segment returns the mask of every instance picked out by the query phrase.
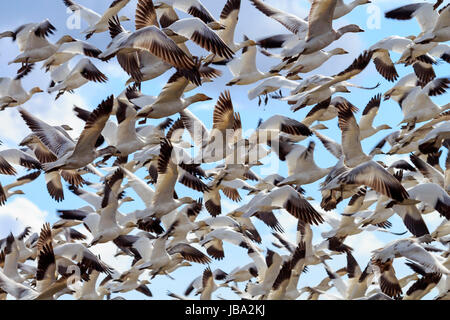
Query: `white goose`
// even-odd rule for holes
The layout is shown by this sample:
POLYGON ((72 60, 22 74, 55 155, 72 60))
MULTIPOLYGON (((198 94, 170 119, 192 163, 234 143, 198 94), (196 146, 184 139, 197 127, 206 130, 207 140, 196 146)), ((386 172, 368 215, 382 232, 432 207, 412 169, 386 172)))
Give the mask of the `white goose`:
POLYGON ((26 64, 33 63, 46 60, 54 54, 63 44, 73 42, 76 40, 69 35, 65 35, 58 40, 55 44, 49 42, 47 39, 39 37, 28 37, 25 44, 24 51, 13 59, 9 64, 18 63, 26 64))
MULTIPOLYGON (((71 0, 63 0, 63 3, 73 12, 79 14, 82 19, 86 21, 90 26, 84 31, 82 33, 86 34, 86 40, 96 33, 100 33, 108 31, 108 23, 111 18, 118 14, 118 12, 128 4, 130 0, 116 0, 112 2, 110 6, 105 13, 101 15, 94 11, 90 9, 78 4, 71 0)), ((130 19, 125 16, 120 16, 119 19, 121 21, 129 21, 130 19)))
POLYGON ((196 94, 190 97, 184 98, 182 97, 185 89, 189 83, 189 79, 185 78, 182 72, 178 71, 172 76, 154 102, 144 107, 138 112, 137 117, 158 119, 170 116, 182 111, 194 103, 211 100, 212 99, 204 94, 196 94))
POLYGON ((418 38, 414 41, 417 43, 434 41, 435 42, 442 42, 449 41, 448 31, 450 27, 448 20, 450 12, 450 9, 448 5, 438 11, 438 8, 442 1, 437 1, 434 5, 430 3, 417 3, 403 6, 385 13, 385 18, 405 20, 416 18, 422 31, 418 38))
MULTIPOLYGON (((242 57, 236 58, 227 65, 229 69, 233 76, 233 79, 227 83, 227 86, 238 85, 247 85, 252 84, 260 80, 274 76, 279 76, 279 74, 270 72, 263 72, 259 71, 256 65, 256 58, 257 50, 255 41, 248 46, 243 48, 243 52, 242 57)), ((244 41, 250 40, 244 35, 244 41)))
MULTIPOLYGON (((237 43, 235 41, 235 32, 239 17, 240 8, 241 4, 241 0, 227 0, 223 9, 221 13, 219 22, 223 27, 223 29, 218 30, 217 33, 219 36, 231 50, 234 54, 243 48, 252 45, 254 41, 252 40, 248 40, 237 43)), ((222 58, 218 56, 213 56, 212 63, 219 64, 228 63, 229 61, 222 58)), ((206 61, 208 61, 212 58, 208 57, 207 56, 206 61)))
POLYGON ((378 94, 370 100, 364 110, 361 118, 359 122, 360 132, 360 139, 361 141, 374 135, 382 130, 386 130, 393 129, 389 125, 385 124, 375 127, 373 125, 373 121, 377 114, 381 103, 381 94, 378 94))
POLYGON ((76 64, 64 78, 61 82, 48 89, 48 93, 57 92, 56 100, 63 94, 67 91, 72 91, 84 85, 90 81, 101 83, 105 83, 108 79, 88 58, 83 58, 76 64))
POLYGON ((287 57, 299 56, 303 54, 311 54, 324 48, 333 42, 341 38, 345 33, 352 32, 364 32, 359 26, 353 24, 345 26, 335 31, 332 27, 333 16, 338 0, 322 1, 313 0, 312 4, 307 22, 295 16, 283 12, 265 4, 259 0, 251 0, 256 7, 265 14, 273 18, 281 23, 298 36, 298 39, 293 41, 290 45, 282 50, 281 55, 287 57))
POLYGON ((46 71, 50 71, 72 59, 74 57, 78 55, 83 55, 89 57, 97 58, 100 53, 101 55, 101 50, 90 44, 86 42, 79 40, 74 39, 74 41, 62 44, 55 53, 46 60, 43 64, 42 68, 45 68, 46 71))
POLYGON ((248 91, 248 99, 251 100, 255 99, 257 96, 259 99, 259 106, 261 103, 261 96, 266 95, 265 101, 266 106, 267 105, 268 99, 268 94, 274 92, 283 88, 288 88, 286 89, 294 90, 299 85, 296 81, 286 78, 282 76, 274 76, 264 80, 254 88, 248 91))
POLYGON ((29 41, 34 43, 46 44, 46 41, 40 42, 37 38, 44 38, 52 34, 56 31, 56 28, 52 25, 48 19, 43 21, 38 23, 30 23, 22 25, 17 28, 13 31, 7 31, 0 33, 0 38, 11 37, 14 42, 17 42, 19 51, 24 52, 26 48, 28 40, 29 41))
POLYGON ((288 176, 278 184, 278 186, 291 185, 296 185, 301 186, 313 183, 329 174, 333 167, 327 168, 319 168, 314 161, 314 156, 315 144, 312 140, 307 147, 299 145, 292 144, 280 138, 279 143, 279 148, 275 144, 275 150, 279 149, 278 154, 281 161, 286 160, 288 168, 288 176))
POLYGON ((98 151, 95 150, 95 144, 103 128, 111 113, 113 104, 113 96, 111 96, 102 102, 92 114, 86 124, 85 128, 76 143, 69 139, 58 130, 35 117, 24 109, 19 110, 24 120, 29 127, 39 138, 44 145, 55 154, 58 158, 55 162, 47 163, 43 165, 45 171, 53 171, 59 169, 78 169, 89 164, 99 156, 106 154, 117 154, 116 148, 111 147, 98 151))
POLYGON ((38 87, 34 87, 28 92, 22 87, 21 79, 27 75, 33 68, 33 64, 28 64, 22 71, 18 72, 17 76, 13 79, 9 78, 0 78, 0 110, 3 110, 8 107, 13 107, 21 105, 25 103, 32 98, 33 95, 37 93, 44 92, 38 87))

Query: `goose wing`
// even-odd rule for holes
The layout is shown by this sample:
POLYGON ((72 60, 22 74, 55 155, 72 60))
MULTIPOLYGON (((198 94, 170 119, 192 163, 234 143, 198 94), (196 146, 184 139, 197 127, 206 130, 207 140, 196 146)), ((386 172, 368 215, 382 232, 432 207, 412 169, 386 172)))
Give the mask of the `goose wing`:
POLYGON ((409 197, 408 193, 397 179, 386 171, 384 168, 374 161, 368 161, 343 174, 339 179, 341 183, 360 185, 365 185, 384 195, 401 202, 409 197))
POLYGON ((171 30, 175 33, 191 40, 203 48, 219 56, 227 59, 231 59, 234 53, 221 38, 202 21, 198 18, 184 18, 186 19, 181 19, 175 22, 167 28, 171 30))
POLYGON ((317 37, 333 29, 332 23, 335 9, 337 2, 336 0, 314 0, 312 3, 308 19, 308 33, 306 39, 307 41, 312 38, 317 37))
POLYGON ((18 108, 20 113, 27 125, 45 146, 57 156, 60 157, 68 151, 74 147, 74 142, 66 137, 62 132, 44 122, 33 115, 24 109, 18 108))
POLYGON ((110 96, 110 97, 103 101, 90 115, 80 136, 78 140, 73 154, 76 155, 79 153, 82 154, 86 152, 91 152, 95 149, 95 145, 97 141, 109 118, 113 108, 114 96, 110 96))
POLYGON ((294 15, 287 13, 269 5, 259 0, 251 0, 252 4, 260 11, 267 16, 275 20, 281 24, 289 30, 300 37, 306 35, 308 28, 308 24, 305 20, 301 19, 294 15))

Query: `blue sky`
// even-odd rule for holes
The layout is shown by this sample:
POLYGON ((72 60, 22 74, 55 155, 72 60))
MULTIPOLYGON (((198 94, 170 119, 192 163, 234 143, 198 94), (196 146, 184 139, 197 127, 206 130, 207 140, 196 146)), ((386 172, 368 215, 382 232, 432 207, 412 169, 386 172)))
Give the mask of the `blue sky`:
MULTIPOLYGON (((314 74, 333 75, 345 69, 362 51, 383 38, 394 34, 402 36, 416 35, 421 31, 415 21, 400 21, 383 19, 383 12, 411 1, 373 1, 372 5, 359 7, 350 14, 336 21, 334 26, 339 27, 351 23, 356 23, 367 32, 356 34, 347 34, 329 48, 341 47, 349 51, 348 55, 336 56, 307 76, 314 74), (379 28, 371 28, 371 21, 377 21, 379 12, 379 28)), ((120 94, 128 77, 120 68, 115 59, 108 63, 92 60, 109 78, 108 84, 103 85, 90 83, 79 89, 72 95, 67 93, 56 102, 53 96, 43 93, 35 96, 23 106, 51 124, 68 124, 80 131, 82 123, 73 116, 72 105, 76 104, 87 109, 93 109, 109 94, 120 94)), ((39 225, 42 220, 53 222, 57 219, 56 210, 77 208, 86 205, 65 189, 65 201, 58 204, 47 195, 44 178, 40 177, 37 181, 23 188, 27 196, 10 199, 7 206, 0 209, 0 237, 4 237, 11 231, 17 232, 25 224, 39 225)), ((195 90, 214 98, 212 102, 197 104, 189 107, 207 126, 211 126, 213 107, 220 93, 230 88, 235 110, 241 113, 244 131, 255 128, 259 118, 266 119, 275 114, 282 114, 302 121, 310 107, 293 114, 286 103, 273 100, 266 106, 258 107, 257 100, 249 101, 246 94, 254 85, 228 88, 224 86, 232 77, 227 68, 219 67, 224 72, 223 77, 212 83, 208 83, 195 90)), ((81 30, 68 30, 65 23, 70 14, 61 1, 49 0, 32 1, 16 0, 13 4, 0 1, 0 31, 11 30, 24 23, 35 22, 48 18, 58 30, 51 38, 54 42, 66 33, 82 40, 81 30)), ((241 12, 235 39, 240 41, 245 33, 252 40, 279 33, 289 33, 287 30, 255 9, 248 0, 242 0, 241 12)), ((393 86, 379 75, 372 64, 351 82, 370 87, 380 82, 380 87, 370 91, 352 88, 352 93, 343 95, 360 109, 359 117, 366 104, 375 94, 384 92, 393 86)), ((173 275, 177 281, 161 276, 152 281, 150 288, 156 298, 165 299, 167 289, 181 294, 193 278, 201 274, 204 266, 195 265, 188 269, 176 271, 173 275)), ((14 108, 2 112, 0 119, 0 138, 6 146, 13 147, 29 132, 14 108)), ((378 233, 363 234, 348 239, 346 243, 355 247, 356 258, 362 267, 366 265, 372 250, 397 237, 378 233)), ((8 39, 0 39, 0 52, 1 76, 12 77, 18 69, 16 65, 7 65, 18 53, 16 45, 8 39)), ((236 265, 244 265, 251 261, 244 250, 226 245, 226 261, 212 263, 212 269, 220 268, 229 273, 236 265)), ((401 110, 394 101, 383 102, 375 122, 376 126, 385 122, 395 129, 402 118, 401 110)), ((266 2, 304 18, 309 10, 309 0, 267 0, 266 2)), ((37 85, 46 90, 51 79, 40 68, 40 63, 22 83, 28 90, 37 85)), ((159 78, 142 84, 144 94, 156 95, 173 72, 169 71, 159 78)), ((301 286, 317 284, 326 274, 321 266, 315 266, 299 280, 301 286)), ((315 157, 320 167, 334 166, 336 160, 317 142, 315 157)), ((290 238, 295 237, 295 221, 285 212, 279 212, 282 223, 290 238)), ((205 5, 215 17, 219 16, 226 0, 202 0, 205 5)), ((330 129, 321 132, 339 142, 340 133, 336 119, 324 123, 330 129)), ((112 1, 99 1, 77 0, 82 4, 102 13, 112 1)), ((108 33, 94 35, 89 42, 103 50, 110 41, 108 33)), ((258 54, 257 65, 263 71, 267 71, 279 61, 258 54)), ((363 148, 367 153, 376 143, 391 131, 387 130, 364 141, 363 148)), ((127 192, 137 200, 120 208, 125 213, 141 208, 142 204, 134 193, 127 192)), ((320 202, 321 197, 316 183, 305 187, 308 195, 320 202)), ((137 0, 131 0, 121 13, 133 19, 137 0)), ((272 237, 268 228, 258 225, 266 240, 263 244, 271 247, 272 237)), ((437 213, 425 217, 431 231, 439 221, 437 213)), ((391 218, 394 231, 404 231, 405 227, 398 217, 391 218)), ((344 266, 346 257, 335 257, 330 265, 336 269, 344 266)), ((448 64, 435 68, 438 76, 448 75, 448 64)), ((329 226, 314 228, 316 244, 320 239, 320 232, 327 231, 329 226)), ((217 291, 224 297, 237 298, 224 288, 217 291)), ((412 68, 397 67, 400 76, 410 73, 412 68)), ((402 263, 396 263, 397 271, 401 275, 407 272, 402 263)), ((434 99, 439 106, 447 103, 445 95, 434 99)), ((142 299, 143 294, 124 294, 123 297, 142 299)), ((207 53, 192 45, 193 54, 203 55, 207 53)), ((197 198, 202 195, 180 188, 179 190, 197 198)), ((286 176, 287 172, 285 164, 280 164, 279 173, 286 176)), ((126 22, 123 26, 131 31, 134 27, 132 22, 126 22)), ((12 178, 1 176, 2 183, 6 184, 12 178)), ((98 248, 98 252, 107 251, 110 255, 111 248, 98 248)), ((228 202, 223 205, 232 211, 234 205, 228 202)), ((393 161, 383 156, 377 159, 385 161, 393 161)), ((305 145, 313 138, 301 142, 305 145)), ((344 208, 338 207, 338 213, 344 208)), ((394 54, 393 59, 399 58, 394 54)))

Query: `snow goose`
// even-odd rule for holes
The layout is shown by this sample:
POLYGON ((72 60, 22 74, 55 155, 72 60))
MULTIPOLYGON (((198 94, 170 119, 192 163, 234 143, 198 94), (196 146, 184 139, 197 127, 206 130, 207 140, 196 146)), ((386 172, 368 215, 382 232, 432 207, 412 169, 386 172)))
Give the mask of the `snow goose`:
POLYGON ((93 233, 93 239, 90 246, 94 246, 98 243, 106 243, 113 240, 121 235, 125 235, 132 231, 134 224, 128 224, 122 227, 118 223, 116 219, 116 213, 119 206, 120 187, 124 176, 123 170, 119 168, 112 175, 105 183, 104 195, 102 201, 102 209, 100 215, 100 219, 95 229, 91 229, 91 233, 93 233))
POLYGON ((192 204, 196 201, 189 197, 185 197, 178 199, 174 199, 174 190, 177 180, 189 187, 201 192, 205 192, 208 188, 201 180, 191 173, 182 169, 182 166, 188 170, 190 166, 184 166, 182 160, 177 164, 178 160, 174 154, 177 150, 166 138, 161 141, 160 155, 158 162, 158 176, 155 193, 152 199, 152 206, 136 214, 139 224, 145 228, 154 226, 156 222, 159 226, 159 219, 185 204, 192 204))
POLYGON ((211 259, 197 249, 186 243, 181 243, 169 248, 166 247, 166 243, 172 229, 172 226, 165 234, 156 239, 153 243, 153 247, 150 259, 149 261, 136 264, 136 266, 139 270, 150 269, 152 270, 151 274, 155 276, 159 274, 167 274, 172 269, 180 266, 181 262, 185 260, 202 264, 207 264, 211 262, 211 259))
POLYGON ((440 95, 446 92, 450 78, 437 78, 422 88, 420 87, 416 87, 408 92, 401 103, 403 113, 404 117, 401 123, 405 123, 410 127, 414 124, 430 120, 450 108, 450 104, 439 107, 432 101, 430 97, 440 95))
POLYGON ((178 71, 171 77, 156 100, 151 104, 144 107, 138 112, 137 117, 144 118, 152 118, 157 119, 167 117, 184 110, 192 104, 198 102, 211 100, 212 99, 204 94, 196 94, 190 97, 182 98, 183 93, 186 87, 189 83, 189 81, 182 72, 178 71))
POLYGON ((92 113, 80 137, 76 143, 66 137, 58 130, 35 117, 25 110, 21 108, 19 111, 24 120, 29 127, 39 138, 46 146, 50 150, 59 158, 55 162, 47 163, 43 165, 45 171, 53 171, 59 169, 79 169, 91 163, 96 158, 105 154, 117 154, 116 148, 111 147, 101 150, 95 151, 95 144, 105 124, 109 117, 112 110, 113 100, 113 96, 111 96, 102 102, 92 113))
POLYGON ((198 0, 165 0, 160 3, 156 3, 155 6, 157 8, 161 6, 161 4, 166 4, 191 15, 202 20, 205 24, 212 23, 218 23, 213 17, 206 7, 198 0))
POLYGON ((21 177, 19 178, 14 182, 10 184, 4 186, 0 186, 0 206, 4 205, 7 200, 11 197, 15 195, 21 195, 25 193, 21 190, 17 190, 11 191, 11 189, 24 185, 38 178, 40 174, 40 171, 36 171, 34 172, 29 174, 21 177))
MULTIPOLYGON (((0 38, 11 37, 14 42, 17 42, 18 46, 20 52, 24 52, 28 41, 32 42, 37 43, 35 38, 44 38, 52 34, 56 31, 56 28, 52 25, 48 19, 47 19, 38 23, 30 23, 22 25, 17 28, 13 31, 6 31, 0 34, 0 38)), ((41 44, 46 42, 40 42, 41 44)))
POLYGON ((426 237, 414 239, 412 238, 396 240, 379 249, 373 251, 372 261, 376 264, 379 263, 385 263, 390 262, 397 257, 404 257, 417 263, 423 267, 428 272, 436 272, 444 274, 449 274, 450 271, 440 261, 442 258, 426 250, 421 241, 426 240, 426 237))
POLYGON ((341 48, 336 48, 329 51, 320 50, 314 53, 306 55, 302 55, 290 68, 288 72, 288 76, 292 76, 298 73, 307 73, 312 71, 318 68, 331 58, 334 56, 347 54, 350 53, 341 48))
POLYGON ((13 59, 9 64, 18 63, 26 64, 33 63, 46 60, 56 52, 60 46, 64 45, 63 44, 75 41, 75 39, 69 35, 65 35, 58 40, 55 44, 49 42, 47 39, 39 37, 28 37, 25 46, 24 51, 13 59))
MULTIPOLYGON (((311 126, 315 121, 322 122, 334 119, 338 116, 338 111, 335 106, 339 103, 341 103, 341 105, 345 105, 351 108, 353 112, 357 113, 359 109, 353 105, 353 104, 343 97, 337 96, 339 97, 330 98, 318 104, 312 108, 301 122, 307 126, 311 126)), ((321 126, 320 122, 317 128, 317 125, 310 128, 315 130, 312 131, 315 132, 320 129, 327 129, 321 126)))
POLYGON ((285 135, 289 137, 288 139, 292 141, 300 141, 312 135, 312 131, 303 123, 288 117, 279 115, 275 115, 260 123, 255 131, 249 139, 251 142, 268 143, 274 139, 278 138, 278 134, 283 140, 285 135))
POLYGON ((420 151, 425 154, 429 154, 434 152, 438 152, 444 140, 450 138, 450 123, 446 121, 446 122, 442 123, 437 126, 432 130, 422 139, 418 141, 418 146, 420 151))
POLYGON ((286 101, 291 105, 291 110, 296 111, 306 106, 320 103, 328 99, 336 92, 349 92, 347 86, 357 87, 363 89, 373 89, 379 86, 378 85, 372 88, 367 88, 354 85, 346 81, 362 72, 366 68, 370 61, 373 53, 368 51, 366 51, 356 58, 349 67, 335 76, 322 79, 319 85, 314 87, 307 91, 301 92, 289 97, 280 98, 281 100, 286 101))
POLYGON ((360 139, 361 141, 367 138, 372 136, 382 130, 388 130, 393 128, 385 124, 373 128, 373 121, 377 114, 381 103, 381 94, 378 94, 370 100, 364 110, 361 118, 359 122, 360 132, 360 139))
POLYGON ((320 169, 315 163, 314 158, 315 142, 311 141, 307 147, 290 143, 279 138, 279 148, 272 141, 272 148, 279 149, 278 154, 281 161, 287 160, 288 172, 288 176, 278 184, 278 186, 291 185, 298 185, 300 186, 312 183, 326 176, 334 167, 320 169))
MULTIPOLYGON (((254 42, 247 46, 242 49, 243 53, 241 57, 236 58, 227 65, 229 69, 233 76, 233 79, 226 84, 227 86, 238 85, 247 85, 252 84, 258 81, 274 76, 279 76, 279 74, 270 72, 263 72, 259 71, 256 65, 256 58, 257 50, 254 42)), ((247 36, 244 36, 244 42, 249 40, 247 36)))
POLYGON ((266 264, 267 268, 264 274, 263 279, 260 283, 248 283, 246 290, 252 297, 264 295, 268 295, 270 292, 274 284, 277 279, 280 272, 280 268, 282 267, 283 262, 283 258, 278 254, 272 250, 268 250, 266 257, 266 264))
POLYGON ((419 275, 423 276, 415 282, 407 291, 405 296, 404 296, 403 300, 420 300, 426 295, 433 289, 435 288, 442 278, 442 274, 438 273, 427 273, 422 266, 412 262, 405 263, 414 271, 419 275))
MULTIPOLYGON (((125 65, 135 62, 135 53, 143 50, 148 52, 163 60, 173 66, 186 71, 186 74, 193 74, 193 81, 199 84, 199 76, 192 71, 195 66, 195 62, 183 50, 178 47, 176 43, 157 27, 149 23, 141 25, 138 20, 137 30, 132 33, 123 29, 116 17, 109 22, 110 33, 112 40, 105 51, 97 57, 106 61, 117 55, 118 60, 125 70, 132 70, 125 65)), ((132 74, 133 78, 136 75, 132 74)))
POLYGON ((162 29, 163 31, 177 43, 184 43, 189 39, 191 40, 200 46, 216 55, 226 59, 231 59, 234 53, 213 30, 200 19, 198 18, 184 18, 186 19, 181 19, 162 29))
POLYGON ((261 96, 265 95, 265 103, 267 106, 268 100, 268 94, 281 89, 282 88, 286 88, 292 90, 296 88, 298 84, 296 81, 288 79, 282 76, 274 76, 264 80, 254 88, 248 91, 248 96, 249 100, 254 100, 257 96, 259 99, 258 105, 261 105, 261 96))
POLYGON ((448 219, 450 215, 450 198, 446 192, 442 187, 437 184, 433 183, 424 183, 416 186, 412 188, 408 189, 408 193, 412 199, 415 199, 424 202, 427 206, 431 207, 433 211, 435 210, 448 219))
POLYGON ((37 285, 36 290, 23 284, 15 281, 6 276, 1 270, 0 273, 0 288, 18 300, 45 300, 54 299, 54 296, 67 287, 67 278, 61 277, 56 281, 55 269, 56 267, 52 246, 45 246, 38 256, 38 268, 36 272, 37 285))
POLYGON ((419 36, 419 42, 427 41, 444 42, 449 40, 446 28, 448 28, 448 15, 450 11, 448 5, 440 10, 437 10, 442 1, 437 1, 434 5, 430 3, 417 3, 403 6, 385 13, 385 17, 390 19, 405 20, 416 18, 423 32, 419 36))
POLYGON ((352 169, 344 165, 342 158, 321 185, 322 197, 321 207, 328 211, 335 208, 336 204, 340 202, 344 198, 352 196, 361 185, 365 185, 388 197, 401 202, 405 200, 409 199, 407 192, 398 180, 386 171, 383 167, 373 160, 366 161, 356 166, 352 169))
MULTIPOLYGON (((237 43, 235 41, 235 32, 237 24, 239 19, 239 15, 241 4, 241 0, 227 0, 227 1, 220 15, 219 23, 223 28, 219 29, 217 32, 218 35, 231 50, 234 53, 238 52, 241 49, 248 46, 253 45, 254 41, 252 40, 247 40, 237 43)), ((216 55, 211 57, 208 57, 204 60, 209 61, 212 59, 212 64, 221 64, 228 63, 230 60, 225 59, 216 55)))
POLYGON ((200 239, 199 244, 205 247, 208 254, 212 257, 217 260, 221 260, 225 257, 225 253, 223 247, 223 241, 227 242, 239 247, 247 248, 249 239, 241 233, 229 228, 217 228, 208 233, 200 239))
POLYGON ((43 64, 42 68, 45 68, 46 71, 50 71, 72 59, 74 57, 78 55, 83 55, 89 57, 97 58, 101 51, 94 46, 86 42, 79 40, 74 39, 74 41, 62 44, 55 53, 46 60, 43 64))
POLYGON ((21 105, 31 99, 34 94, 39 93, 44 91, 37 87, 32 88, 29 92, 25 91, 22 86, 21 79, 27 75, 32 69, 34 65, 29 63, 23 70, 18 72, 17 76, 13 79, 9 78, 0 78, 0 110, 3 110, 8 107, 13 107, 21 105))
POLYGON ((258 0, 252 0, 252 3, 259 9, 268 16, 273 16, 278 21, 286 26, 302 40, 298 40, 291 46, 283 49, 281 53, 285 58, 295 56, 294 62, 301 54, 311 54, 324 48, 333 42, 341 38, 345 33, 352 32, 364 32, 359 26, 353 24, 345 26, 335 31, 332 26, 333 15, 337 4, 337 0, 323 1, 313 1, 307 22, 291 15, 287 15, 279 10, 269 7, 258 0))
MULTIPOLYGON (((81 19, 85 20, 90 26, 84 31, 82 33, 86 34, 86 40, 96 33, 100 33, 108 31, 108 21, 113 17, 118 14, 120 10, 128 4, 130 0, 116 0, 112 2, 110 6, 105 13, 101 15, 94 11, 90 9, 78 4, 71 0, 63 0, 63 2, 67 8, 69 8, 71 11, 80 15, 81 19)), ((118 19, 121 21, 129 21, 130 19, 125 16, 120 16, 118 19)))
POLYGON ((105 83, 108 79, 88 58, 83 58, 74 66, 64 79, 64 80, 54 86, 49 88, 48 91, 50 93, 54 92, 58 92, 56 99, 57 99, 63 94, 67 91, 71 91, 76 89, 84 85, 90 81, 101 83, 105 83))
POLYGON ((243 217, 250 217, 261 211, 270 211, 278 209, 284 209, 290 213, 291 215, 304 222, 317 225, 324 221, 322 217, 302 195, 293 188, 289 186, 285 186, 281 187, 276 187, 266 194, 258 194, 246 205, 241 210, 244 212, 243 217))

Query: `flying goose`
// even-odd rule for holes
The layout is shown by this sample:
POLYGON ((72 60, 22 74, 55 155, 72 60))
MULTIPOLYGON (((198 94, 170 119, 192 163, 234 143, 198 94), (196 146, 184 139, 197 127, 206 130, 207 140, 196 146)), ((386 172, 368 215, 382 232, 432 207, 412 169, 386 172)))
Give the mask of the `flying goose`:
POLYGON ((17 56, 11 61, 7 64, 20 63, 24 65, 31 63, 34 63, 46 60, 54 54, 63 44, 72 42, 76 41, 74 38, 68 35, 65 35, 58 40, 55 44, 51 43, 43 37, 28 37, 25 43, 24 50, 22 53, 17 56))
POLYGON ((377 114, 381 103, 381 93, 372 98, 368 103, 363 111, 362 117, 359 122, 360 132, 360 139, 361 141, 367 138, 372 136, 382 130, 386 130, 393 129, 388 125, 384 124, 373 128, 373 121, 377 114))
POLYGON ((296 81, 288 79, 282 76, 274 76, 266 79, 262 81, 254 88, 248 91, 248 96, 249 100, 254 100, 257 96, 259 99, 258 105, 261 105, 261 96, 265 95, 265 106, 268 102, 268 94, 281 89, 286 88, 292 90, 296 89, 298 85, 296 81))
POLYGON ((74 57, 78 55, 83 55, 88 57, 97 58, 101 51, 101 50, 90 44, 86 42, 79 40, 74 39, 74 41, 65 43, 60 46, 57 51, 44 62, 42 67, 47 72, 54 69, 70 60, 74 57))
MULTIPOLYGON (((279 76, 279 73, 265 72, 260 72, 256 64, 256 57, 257 51, 255 42, 250 42, 250 45, 243 47, 241 57, 236 58, 229 63, 227 65, 229 69, 233 76, 233 79, 227 83, 227 86, 240 85, 247 85, 252 84, 258 81, 274 76, 279 76)), ((249 40, 247 36, 244 36, 244 42, 249 40)))
POLYGON ((266 194, 257 194, 249 203, 239 210, 244 212, 243 217, 250 217, 261 211, 270 211, 283 208, 296 218, 307 223, 318 225, 323 222, 323 218, 321 216, 302 195, 293 188, 289 186, 285 186, 281 187, 276 187, 266 194))
MULTIPOLYGON (((115 16, 128 4, 130 0, 116 0, 112 2, 110 6, 105 13, 101 15, 94 11, 90 9, 78 4, 71 0, 63 0, 63 2, 67 8, 69 8, 72 12, 80 14, 81 19, 85 20, 89 25, 89 27, 81 33, 86 34, 86 40, 96 33, 100 33, 108 31, 108 23, 111 18, 115 16)), ((125 16, 120 16, 118 19, 121 21, 129 21, 130 19, 125 16)))
POLYGON ((212 100, 204 94, 196 94, 190 97, 182 98, 185 89, 190 82, 180 70, 171 77, 155 101, 139 110, 137 117, 142 118, 151 118, 158 119, 169 116, 182 111, 194 103, 198 102, 212 100))
MULTIPOLYGON (((385 17, 389 19, 406 20, 416 18, 419 25, 422 31, 421 36, 425 35, 430 32, 432 32, 436 28, 441 17, 439 11, 437 10, 440 5, 443 2, 439 0, 435 4, 427 3, 416 3, 402 6, 398 8, 389 11, 385 13, 385 17)), ((445 11, 445 7, 443 10, 445 11)))
MULTIPOLYGON (((165 61, 175 67, 186 71, 186 74, 192 74, 192 80, 199 84, 199 76, 191 71, 195 68, 195 63, 192 58, 188 56, 185 52, 176 45, 176 43, 157 27, 147 21, 140 23, 142 20, 137 21, 137 28, 135 32, 125 31, 116 17, 109 21, 109 27, 112 40, 105 51, 97 57, 106 61, 117 55, 118 61, 122 61, 122 68, 128 64, 135 62, 135 52, 146 51, 165 61)), ((126 67, 125 70, 132 70, 126 67)), ((132 74, 133 78, 136 75, 132 74)))
POLYGON ((29 92, 25 91, 20 80, 24 77, 31 71, 34 65, 29 63, 23 70, 18 72, 17 76, 13 79, 4 77, 0 79, 0 109, 1 111, 8 107, 13 107, 21 105, 25 103, 32 98, 33 95, 37 93, 43 92, 43 90, 38 87, 32 88, 29 92))
POLYGON ((48 90, 49 93, 58 92, 58 93, 55 99, 57 99, 63 94, 67 91, 72 91, 84 85, 90 81, 101 83, 105 83, 108 79, 88 58, 83 58, 76 64, 64 78, 61 82, 50 88, 48 90))
POLYGON ((112 147, 97 151, 95 149, 95 144, 105 124, 109 117, 112 110, 114 97, 110 96, 99 105, 92 113, 86 124, 86 125, 77 142, 77 143, 69 139, 58 130, 35 117, 24 109, 20 109, 19 112, 29 128, 34 132, 45 146, 55 154, 59 158, 54 162, 42 164, 46 172, 54 171, 60 169, 79 169, 91 163, 96 158, 105 154, 117 154, 116 148, 112 147))
POLYGON ((314 163, 314 157, 315 143, 311 140, 307 147, 290 143, 287 141, 283 141, 280 136, 278 144, 273 142, 272 143, 272 148, 275 147, 275 152, 278 148, 278 154, 281 161, 286 160, 288 168, 288 175, 285 179, 278 183, 278 186, 291 185, 296 185, 300 186, 312 183, 326 176, 333 168, 333 167, 321 169, 314 163))
POLYGON ((443 265, 438 256, 426 250, 421 242, 424 239, 420 238, 416 239, 412 238, 402 239, 391 242, 382 248, 378 249, 373 252, 372 261, 380 263, 384 263, 391 261, 397 257, 404 257, 415 262, 424 267, 427 272, 438 272, 444 274, 448 274, 449 270, 443 265))
MULTIPOLYGON (((236 44, 235 39, 235 32, 239 18, 239 14, 241 5, 241 0, 227 0, 220 15, 219 23, 223 27, 217 31, 218 35, 231 50, 234 53, 238 52, 241 48, 247 47, 253 44, 255 42, 252 40, 245 40, 236 44)), ((228 63, 230 60, 215 55, 210 57, 206 57, 205 61, 209 61, 212 59, 212 64, 221 64, 228 63)))
POLYGON ((154 195, 152 199, 152 206, 136 214, 139 224, 150 227, 159 222, 160 218, 185 204, 191 204, 196 201, 189 197, 185 197, 178 199, 174 199, 174 190, 177 180, 189 187, 201 192, 205 192, 208 188, 200 179, 193 174, 184 169, 190 170, 182 161, 178 163, 175 154, 177 150, 166 138, 161 141, 160 155, 158 162, 158 177, 154 195))
POLYGON ((446 139, 450 138, 450 124, 447 122, 443 122, 435 127, 434 129, 427 133, 425 137, 418 141, 418 147, 421 152, 425 154, 433 153, 434 152, 438 152, 443 142, 446 139))
POLYGON ((21 190, 17 190, 11 191, 11 189, 24 185, 33 181, 39 177, 40 173, 40 171, 36 171, 34 172, 26 175, 19 178, 14 182, 10 184, 4 186, 0 186, 0 206, 5 204, 7 200, 11 197, 15 195, 20 195, 25 193, 21 190))
POLYGON ((335 76, 323 79, 319 85, 314 87, 307 91, 301 92, 288 97, 280 98, 284 101, 288 101, 291 106, 291 110, 296 111, 306 106, 320 103, 327 100, 329 98, 336 92, 349 92, 347 86, 357 87, 364 89, 374 89, 354 85, 346 81, 362 72, 367 66, 371 59, 373 52, 366 51, 356 58, 349 67, 335 76))
POLYGON ((163 3, 164 3, 184 12, 202 20, 205 24, 212 23, 217 23, 217 22, 212 15, 204 5, 198 0, 165 0, 160 3, 156 3, 154 7, 159 7, 163 3))
POLYGON ((297 36, 298 40, 286 48, 284 48, 280 54, 287 58, 295 57, 294 61, 303 54, 310 54, 320 50, 342 37, 343 34, 350 32, 364 32, 359 26, 353 24, 345 26, 335 31, 332 27, 332 21, 338 0, 322 1, 313 1, 311 7, 307 22, 295 16, 283 12, 277 9, 271 7, 258 0, 252 0, 253 4, 266 15, 271 16, 281 23, 297 36))
POLYGON ((39 43, 41 45, 46 43, 44 42, 39 42, 39 38, 43 39, 52 34, 56 31, 56 28, 52 25, 48 19, 46 19, 38 23, 28 23, 20 26, 13 31, 7 31, 0 33, 0 39, 3 38, 8 37, 12 38, 12 41, 17 42, 18 48, 20 52, 24 52, 26 48, 28 41, 35 44, 39 43))

